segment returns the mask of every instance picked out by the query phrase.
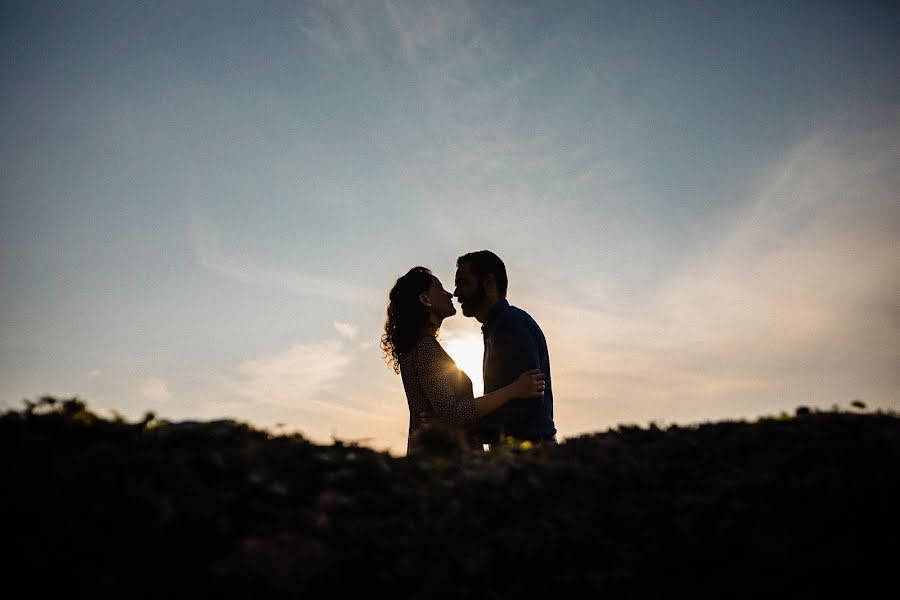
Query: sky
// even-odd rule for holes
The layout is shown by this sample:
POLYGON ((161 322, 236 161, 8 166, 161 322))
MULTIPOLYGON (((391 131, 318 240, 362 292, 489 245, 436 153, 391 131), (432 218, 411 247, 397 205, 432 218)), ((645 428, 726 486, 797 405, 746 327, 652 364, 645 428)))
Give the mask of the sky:
MULTIPOLYGON (((405 453, 408 411, 400 377, 385 364, 379 345, 389 288, 409 267, 425 265, 451 290, 457 256, 488 248, 504 259, 509 275, 509 301, 533 315, 548 338, 559 440, 627 424, 684 424, 775 415, 803 406, 826 409, 860 399, 871 409, 900 410, 900 9, 891 2, 491 2, 386 0, 301 2, 97 2, 3 2, 0 43, 0 408, 19 408, 23 398, 79 396, 96 412, 136 419, 148 411, 170 420, 231 418, 324 443, 351 441, 399 455, 405 453)), ((458 314, 444 322, 439 339, 480 390, 481 325, 458 314)))

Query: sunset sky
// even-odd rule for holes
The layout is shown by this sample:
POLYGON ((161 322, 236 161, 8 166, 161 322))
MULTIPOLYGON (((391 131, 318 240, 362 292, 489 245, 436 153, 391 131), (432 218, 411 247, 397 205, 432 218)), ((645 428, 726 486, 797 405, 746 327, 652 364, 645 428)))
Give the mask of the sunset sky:
MULTIPOLYGON (((405 451, 408 413, 400 377, 385 365, 378 345, 389 287, 414 265, 428 266, 450 290, 458 255, 489 248, 506 261, 510 302, 532 314, 546 333, 552 364, 557 428, 561 439, 626 423, 686 423, 792 412, 799 405, 827 408, 860 399, 871 408, 900 410, 900 6, 890 2, 424 2, 331 0, 319 2, 3 2, 0 36, 0 408, 18 408, 23 398, 79 396, 102 415, 113 409, 133 420, 149 410, 171 420, 232 418, 303 433, 313 441, 354 440, 401 455, 405 451)), ((460 314, 445 322, 440 340, 480 387, 480 325, 460 314)))

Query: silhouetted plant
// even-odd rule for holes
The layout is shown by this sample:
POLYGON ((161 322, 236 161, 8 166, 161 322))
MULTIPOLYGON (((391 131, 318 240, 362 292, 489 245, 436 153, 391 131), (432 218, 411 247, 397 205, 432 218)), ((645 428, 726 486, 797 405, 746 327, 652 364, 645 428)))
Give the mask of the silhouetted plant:
POLYGON ((594 592, 608 597, 653 598, 682 596, 720 598, 866 596, 893 579, 892 555, 879 549, 900 532, 895 512, 900 499, 900 417, 892 413, 821 411, 800 406, 794 415, 671 427, 628 425, 568 439, 557 445, 530 445, 508 438, 489 452, 472 452, 459 433, 433 427, 418 453, 398 458, 353 444, 316 445, 297 434, 282 436, 231 420, 170 422, 149 413, 136 423, 94 415, 82 400, 44 398, 0 415, 0 457, 4 486, 0 507, 3 512, 7 587, 41 594, 55 587, 69 595, 121 597, 284 597, 381 593, 396 597, 464 598, 551 597, 594 592))

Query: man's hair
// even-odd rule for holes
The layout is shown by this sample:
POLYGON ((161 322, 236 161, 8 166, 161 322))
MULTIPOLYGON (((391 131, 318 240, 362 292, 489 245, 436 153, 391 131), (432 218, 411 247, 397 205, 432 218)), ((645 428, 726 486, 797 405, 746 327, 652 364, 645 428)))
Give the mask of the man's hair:
POLYGON ((504 263, 497 255, 490 251, 486 250, 481 250, 460 256, 457 260, 457 267, 464 263, 469 264, 474 274, 478 277, 479 281, 483 280, 488 274, 493 274, 497 285, 497 290, 500 297, 505 298, 507 293, 508 283, 507 275, 504 263))

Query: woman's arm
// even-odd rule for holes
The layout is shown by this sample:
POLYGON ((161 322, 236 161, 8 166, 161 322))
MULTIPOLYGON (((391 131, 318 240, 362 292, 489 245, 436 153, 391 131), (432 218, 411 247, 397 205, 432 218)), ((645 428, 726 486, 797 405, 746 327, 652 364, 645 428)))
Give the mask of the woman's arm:
POLYGON ((474 400, 476 415, 480 418, 496 410, 514 398, 529 397, 539 397, 543 395, 545 375, 537 369, 532 369, 524 373, 511 384, 477 398, 474 400))
POLYGON ((430 417, 440 419, 461 427, 470 425, 483 416, 499 408, 514 398, 539 397, 543 394, 545 375, 537 369, 527 371, 521 375, 511 384, 477 398, 473 397, 470 380, 458 368, 435 339, 424 343, 415 354, 416 369, 423 392, 433 409, 433 413, 420 413, 419 418, 426 425, 430 417))

